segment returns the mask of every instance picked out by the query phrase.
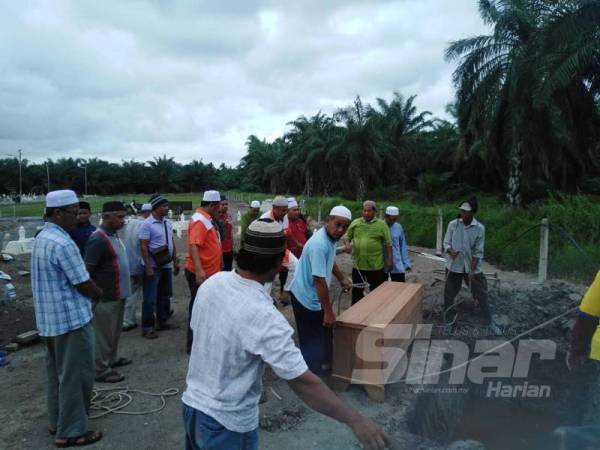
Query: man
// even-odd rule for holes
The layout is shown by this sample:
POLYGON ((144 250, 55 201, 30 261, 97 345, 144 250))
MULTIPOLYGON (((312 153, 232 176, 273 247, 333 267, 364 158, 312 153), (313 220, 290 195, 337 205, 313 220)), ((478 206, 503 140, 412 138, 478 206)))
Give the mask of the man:
POLYGON ((210 277, 222 269, 222 255, 221 244, 218 232, 215 226, 215 222, 221 208, 221 197, 218 191, 211 190, 204 192, 201 205, 189 220, 188 233, 188 253, 185 260, 185 275, 190 291, 190 295, 186 351, 190 355, 193 339, 193 333, 190 326, 192 311, 198 288, 210 277))
POLYGON ((351 221, 351 211, 342 205, 333 208, 325 220, 325 225, 307 242, 297 268, 295 278, 291 287, 292 306, 297 327, 301 352, 311 372, 319 374, 330 366, 332 341, 331 334, 328 330, 334 325, 336 320, 329 294, 332 272, 345 289, 350 289, 353 281, 343 274, 335 262, 337 241, 344 235, 351 221))
POLYGON ((289 221, 287 216, 288 208, 288 202, 286 198, 282 196, 276 196, 273 201, 271 210, 264 213, 260 218, 266 219, 270 219, 281 224, 285 234, 287 238, 289 235, 289 221))
MULTIPOLYGON (((276 196, 273 200, 271 210, 264 213, 261 217, 261 219, 269 219, 279 223, 283 226, 284 233, 288 242, 291 240, 291 235, 289 227, 288 210, 288 199, 282 196, 276 196)), ((279 298, 281 305, 286 306, 289 304, 285 292, 285 287, 288 276, 288 270, 286 266, 290 263, 290 257, 287 253, 284 258, 285 263, 281 268, 279 272, 280 291, 279 298)), ((269 293, 270 291, 270 285, 269 287, 269 293)))
POLYGON ((600 315, 600 270, 596 276, 591 286, 589 287, 582 300, 579 308, 579 312, 572 331, 569 349, 567 356, 567 364, 570 369, 576 368, 582 365, 588 357, 593 360, 600 361, 600 329, 598 328, 600 315))
POLYGON ((405 282, 405 272, 411 272, 412 263, 408 252, 408 248, 405 237, 403 228, 401 224, 397 222, 399 214, 399 209, 393 205, 386 208, 384 220, 389 227, 392 244, 393 262, 392 270, 386 273, 390 273, 391 281, 398 282, 405 282))
POLYGON ((259 200, 253 200, 250 205, 250 209, 241 217, 240 225, 241 233, 241 242, 243 242, 245 235, 247 229, 250 223, 258 219, 260 211, 260 207, 261 205, 259 200))
POLYGON ((47 402, 51 434, 55 435, 55 446, 87 445, 100 440, 103 433, 88 430, 88 413, 94 380, 94 332, 90 299, 98 299, 103 293, 90 278, 78 248, 66 231, 75 227, 79 206, 78 198, 72 190, 50 191, 46 197, 46 224, 33 243, 31 266, 32 291, 38 332, 45 338, 47 350, 47 375, 48 383, 47 402))
POLYGON ((91 207, 89 203, 84 201, 79 202, 79 207, 77 217, 77 224, 75 228, 69 230, 69 234, 78 247, 83 258, 87 241, 96 228, 90 221, 91 213, 91 207))
POLYGON ((120 200, 104 203, 102 210, 102 224, 92 235, 86 244, 85 259, 86 267, 92 278, 104 293, 93 307, 96 349, 96 382, 116 383, 122 381, 125 377, 113 369, 130 364, 131 360, 124 358, 118 358, 118 346, 122 327, 125 304, 125 300, 130 294, 130 276, 129 265, 126 250, 117 233, 125 224, 126 207, 120 200))
POLYGON ((487 281, 482 271, 482 260, 484 255, 485 227, 475 219, 474 214, 478 211, 477 199, 473 198, 460 204, 459 209, 459 218, 452 220, 448 225, 444 240, 444 249, 446 257, 446 280, 444 292, 444 322, 449 323, 454 323, 457 314, 454 308, 454 300, 461 288, 463 280, 469 285, 473 296, 483 310, 486 325, 491 325, 492 321, 487 299, 487 281))
POLYGON ((173 231, 171 223, 166 219, 169 209, 168 200, 161 195, 156 194, 151 197, 150 202, 152 209, 152 213, 142 224, 138 233, 142 258, 142 263, 144 267, 142 316, 142 335, 148 339, 154 339, 158 337, 156 330, 169 330, 177 327, 166 322, 170 316, 170 302, 172 294, 172 276, 179 274, 179 264, 173 239, 173 231))
POLYGON ((144 220, 148 218, 151 214, 152 209, 150 203, 146 203, 141 206, 141 219, 131 219, 127 224, 124 232, 125 246, 127 253, 130 272, 130 277, 131 293, 127 298, 125 302, 125 308, 122 331, 126 332, 137 328, 137 309, 141 296, 144 271, 144 267, 142 263, 140 244, 138 237, 139 230, 144 220))
POLYGON ((221 196, 221 199, 218 216, 218 221, 223 232, 221 242, 223 265, 223 270, 228 271, 232 271, 233 255, 233 223, 228 213, 228 201, 225 196, 221 196))
MULTIPOLYGON (((352 272, 352 278, 353 284, 368 283, 371 291, 375 289, 387 279, 384 269, 391 270, 393 266, 391 237, 389 228, 384 221, 376 218, 376 203, 367 199, 363 204, 362 217, 354 220, 350 225, 344 237, 344 244, 347 252, 352 253, 354 265, 352 272)), ((364 296, 363 287, 352 287, 352 304, 356 303, 364 296)))
POLYGON ((245 239, 237 256, 237 271, 221 272, 204 282, 198 291, 192 314, 192 326, 194 338, 187 377, 187 387, 183 395, 183 412, 186 435, 186 450, 205 449, 258 450, 259 399, 261 395, 264 364, 269 364, 276 374, 286 380, 297 395, 314 409, 350 426, 366 449, 384 449, 387 437, 378 426, 358 413, 343 402, 315 375, 308 370, 300 352, 293 342, 293 330, 287 321, 272 305, 272 301, 263 288, 264 283, 272 281, 278 272, 287 245, 280 223, 253 221, 248 228, 245 239))
POLYGON ((312 236, 312 232, 308 227, 306 220, 301 215, 297 200, 293 197, 288 198, 288 211, 287 215, 288 219, 290 234, 287 244, 288 249, 298 258, 300 258, 304 246, 308 239, 312 236))

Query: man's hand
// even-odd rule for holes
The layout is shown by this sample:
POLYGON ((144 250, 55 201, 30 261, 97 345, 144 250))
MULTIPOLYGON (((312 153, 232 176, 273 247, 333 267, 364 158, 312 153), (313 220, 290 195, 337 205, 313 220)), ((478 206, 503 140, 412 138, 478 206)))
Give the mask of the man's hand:
POLYGON ((451 248, 446 252, 454 259, 456 259, 457 255, 458 257, 459 252, 451 248))
POLYGON ((346 241, 345 243, 344 241, 344 246, 345 252, 350 253, 352 253, 352 242, 350 241, 346 241))
POLYGON ((360 419, 355 423, 349 424, 353 432, 365 449, 370 450, 384 450, 388 443, 388 439, 382 428, 372 421, 364 417, 360 416, 360 419))
POLYGON ((145 271, 146 276, 149 277, 155 276, 154 275, 154 269, 150 266, 146 266, 145 271))
POLYGON ((388 271, 391 272, 393 268, 393 263, 392 259, 386 258, 385 266, 388 271))
POLYGON ((180 272, 180 266, 177 262, 176 264, 175 262, 173 272, 174 276, 178 276, 178 275, 180 272))
POLYGON ((324 314, 323 325, 328 328, 333 326, 334 325, 336 321, 336 317, 332 309, 325 309, 324 314))
POLYGON ((196 283, 199 287, 207 278, 206 273, 203 271, 196 271, 195 277, 196 283))
POLYGON ((349 291, 352 287, 353 284, 352 279, 348 278, 350 277, 345 277, 340 283, 344 292, 345 292, 349 291))

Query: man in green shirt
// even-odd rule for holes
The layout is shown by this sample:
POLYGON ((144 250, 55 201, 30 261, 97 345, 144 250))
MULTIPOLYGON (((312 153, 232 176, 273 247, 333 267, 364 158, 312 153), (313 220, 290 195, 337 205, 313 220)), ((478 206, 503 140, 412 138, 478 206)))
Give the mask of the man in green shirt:
POLYGON ((257 200, 252 201, 250 206, 250 210, 245 213, 240 219, 241 237, 241 242, 243 242, 246 231, 248 227, 253 221, 258 219, 260 210, 260 202, 257 200))
MULTIPOLYGON (((375 217, 377 211, 375 202, 368 200, 363 203, 362 217, 354 220, 350 225, 343 239, 347 252, 352 253, 354 264, 352 271, 353 284, 368 282, 371 291, 375 289, 387 279, 384 269, 391 270, 393 266, 391 234, 385 222, 375 217)), ((358 302, 364 295, 362 288, 352 288, 352 304, 358 302)))

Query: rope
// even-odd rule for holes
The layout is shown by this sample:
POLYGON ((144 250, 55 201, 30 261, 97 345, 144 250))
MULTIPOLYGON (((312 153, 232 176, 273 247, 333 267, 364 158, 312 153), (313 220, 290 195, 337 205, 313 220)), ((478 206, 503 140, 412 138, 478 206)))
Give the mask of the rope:
POLYGON ((92 419, 96 419, 112 413, 116 414, 133 415, 146 415, 156 413, 162 411, 166 405, 166 398, 179 394, 179 390, 175 388, 169 388, 159 393, 154 393, 126 387, 102 388, 97 388, 93 390, 90 409, 93 411, 103 411, 88 418, 92 419), (150 410, 134 411, 124 411, 123 409, 132 403, 134 393, 140 394, 152 397, 159 397, 162 404, 158 407, 150 410))

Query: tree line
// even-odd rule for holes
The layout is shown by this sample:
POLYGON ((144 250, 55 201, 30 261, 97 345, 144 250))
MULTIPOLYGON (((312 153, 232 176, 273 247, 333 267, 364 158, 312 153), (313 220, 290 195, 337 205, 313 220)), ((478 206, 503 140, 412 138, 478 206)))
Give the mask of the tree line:
MULTIPOLYGON (((166 192, 195 192, 210 188, 278 193, 302 193, 306 196, 335 194, 360 199, 370 196, 384 199, 402 196, 422 200, 453 198, 475 191, 504 195, 514 207, 556 192, 586 192, 600 194, 600 0, 478 0, 482 20, 491 26, 492 34, 461 39, 450 44, 446 50, 446 59, 457 64, 454 76, 456 101, 447 107, 447 119, 434 118, 429 111, 419 111, 415 105, 415 94, 407 97, 395 92, 390 99, 377 98, 372 106, 357 97, 352 104, 329 115, 319 112, 292 120, 283 136, 270 142, 254 135, 247 137, 245 155, 236 167, 218 166, 198 160, 185 164, 178 163, 173 156, 165 155, 146 162, 128 161, 113 163, 94 158, 88 160, 67 158, 36 164, 23 161, 23 192, 44 192, 49 188, 70 187, 85 194, 85 174, 89 193, 100 194, 166 192)), ((0 160, 0 192, 15 192, 17 185, 18 161, 14 159, 0 160)))

